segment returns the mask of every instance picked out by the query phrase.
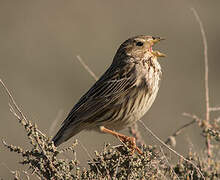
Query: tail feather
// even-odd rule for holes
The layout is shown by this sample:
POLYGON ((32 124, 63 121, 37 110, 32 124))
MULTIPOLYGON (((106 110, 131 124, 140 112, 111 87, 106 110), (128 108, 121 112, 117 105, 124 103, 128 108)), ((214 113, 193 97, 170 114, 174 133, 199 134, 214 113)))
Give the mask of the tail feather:
POLYGON ((66 140, 63 139, 63 135, 65 131, 65 130, 62 126, 61 128, 56 134, 53 138, 52 141, 53 141, 55 146, 58 146, 66 140))
POLYGON ((69 124, 67 125, 63 124, 63 125, 53 138, 52 141, 53 141, 55 146, 58 146, 69 139, 73 136, 80 132, 81 131, 81 127, 79 130, 79 126, 70 126, 69 124))

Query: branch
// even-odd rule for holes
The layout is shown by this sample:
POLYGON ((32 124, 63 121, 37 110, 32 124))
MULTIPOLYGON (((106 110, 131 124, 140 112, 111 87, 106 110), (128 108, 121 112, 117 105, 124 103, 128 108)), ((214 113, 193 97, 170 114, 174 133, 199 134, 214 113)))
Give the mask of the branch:
POLYGON ((173 153, 184 160, 185 161, 191 164, 199 173, 202 177, 204 180, 205 178, 200 169, 191 161, 187 159, 183 156, 174 150, 166 144, 157 136, 145 125, 143 121, 139 120, 139 121, 148 132, 160 143, 173 153))
POLYGON ((209 109, 210 113, 212 110, 212 112, 216 111, 220 111, 220 107, 210 107, 209 109))
POLYGON ((60 109, 57 114, 55 118, 50 126, 48 131, 48 135, 51 136, 52 135, 55 128, 61 118, 63 114, 63 110, 61 109, 60 109))
POLYGON ((194 8, 191 8, 192 11, 196 19, 199 24, 202 37, 204 49, 204 55, 205 71, 205 93, 206 99, 205 97, 206 101, 206 121, 209 121, 210 117, 209 108, 209 94, 208 77, 208 49, 207 40, 205 32, 202 21, 201 20, 197 12, 194 8))
MULTIPOLYGON (((210 112, 209 97, 208 73, 208 49, 207 40, 205 32, 202 21, 201 20, 197 12, 194 8, 191 8, 192 11, 196 19, 196 20, 199 24, 202 37, 204 49, 204 55, 205 71, 205 94, 206 110, 206 124, 209 125, 210 116, 210 112)), ((207 149, 208 157, 211 157, 211 146, 210 139, 207 135, 206 141, 206 145, 207 149)))
POLYGON ((76 56, 78 60, 85 69, 88 73, 89 71, 90 76, 91 75, 97 82, 98 78, 95 74, 89 67, 82 59, 78 54, 77 56, 76 56))
POLYGON ((180 180, 180 179, 173 168, 169 162, 169 161, 166 156, 164 152, 162 147, 160 146, 159 146, 162 154, 164 157, 166 161, 168 166, 169 166, 171 170, 178 180, 180 180))
POLYGON ((26 118, 18 106, 14 99, 9 90, 2 80, 3 79, 0 79, 0 83, 1 83, 4 89, 9 97, 9 98, 12 102, 12 103, 15 108, 19 113, 21 118, 21 122, 23 119, 26 123, 27 122, 26 118))

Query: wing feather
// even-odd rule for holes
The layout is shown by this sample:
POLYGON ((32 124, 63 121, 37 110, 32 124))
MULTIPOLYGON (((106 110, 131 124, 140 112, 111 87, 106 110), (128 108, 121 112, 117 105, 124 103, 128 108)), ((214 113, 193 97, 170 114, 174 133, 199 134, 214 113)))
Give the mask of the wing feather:
MULTIPOLYGON (((79 101, 73 108, 67 117, 64 121, 63 124, 76 124, 80 122, 81 123, 95 114, 103 110, 103 109, 114 101, 124 93, 125 93, 131 88, 135 85, 135 76, 129 76, 123 75, 122 77, 118 77, 119 73, 116 71, 112 71, 111 66, 106 72, 91 88, 79 101)), ((134 68, 131 68, 130 71, 134 71, 134 68)), ((133 73, 129 73, 127 74, 131 74, 133 73)))

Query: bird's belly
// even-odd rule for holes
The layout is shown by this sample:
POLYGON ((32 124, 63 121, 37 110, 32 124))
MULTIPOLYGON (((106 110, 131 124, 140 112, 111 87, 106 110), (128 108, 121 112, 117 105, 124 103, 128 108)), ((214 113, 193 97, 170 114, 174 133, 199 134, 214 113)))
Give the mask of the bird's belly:
POLYGON ((144 96, 138 96, 136 100, 132 99, 137 102, 132 103, 132 101, 130 98, 127 102, 127 104, 125 110, 120 110, 122 111, 118 113, 124 114, 125 115, 114 119, 103 125, 107 128, 114 130, 121 130, 132 125, 132 124, 141 119, 144 115, 149 109, 153 103, 156 97, 158 90, 157 88, 156 90, 154 90, 152 94, 146 93, 146 95, 144 96))
POLYGON ((127 116, 133 116, 133 119, 135 119, 134 121, 140 120, 146 113, 149 110, 153 103, 156 97, 157 93, 157 91, 153 92, 151 95, 147 94, 145 98, 143 98, 142 102, 140 104, 136 110, 137 111, 132 112, 134 113, 127 116))

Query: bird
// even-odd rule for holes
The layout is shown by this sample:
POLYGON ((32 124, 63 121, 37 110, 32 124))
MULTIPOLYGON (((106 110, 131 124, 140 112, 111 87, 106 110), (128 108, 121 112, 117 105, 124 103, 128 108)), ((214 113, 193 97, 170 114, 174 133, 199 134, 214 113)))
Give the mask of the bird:
POLYGON ((58 146, 83 130, 93 130, 114 135, 119 138, 122 142, 129 142, 129 146, 133 153, 136 149, 138 153, 142 154, 142 152, 136 145, 134 137, 130 137, 117 132, 130 126, 143 117, 143 116, 149 109, 153 103, 157 95, 159 88, 162 74, 161 67, 157 59, 159 57, 165 57, 165 54, 158 51, 155 51, 151 48, 157 43, 165 39, 157 36, 138 35, 128 39, 121 44, 116 52, 112 62, 108 69, 105 72, 83 96, 79 100, 74 106, 62 124, 61 127, 52 139, 55 146, 58 146))

